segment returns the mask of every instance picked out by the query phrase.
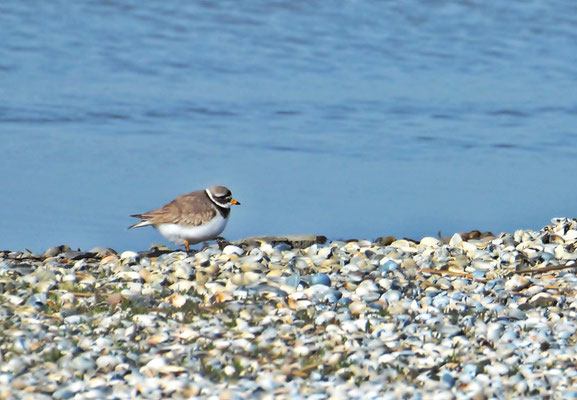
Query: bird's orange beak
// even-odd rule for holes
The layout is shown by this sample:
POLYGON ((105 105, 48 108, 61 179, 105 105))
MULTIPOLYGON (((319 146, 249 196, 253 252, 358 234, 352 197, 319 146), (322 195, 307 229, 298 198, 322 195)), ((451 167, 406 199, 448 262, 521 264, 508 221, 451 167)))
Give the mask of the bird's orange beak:
POLYGON ((238 201, 234 199, 231 199, 231 204, 236 205, 240 205, 242 204, 238 201))

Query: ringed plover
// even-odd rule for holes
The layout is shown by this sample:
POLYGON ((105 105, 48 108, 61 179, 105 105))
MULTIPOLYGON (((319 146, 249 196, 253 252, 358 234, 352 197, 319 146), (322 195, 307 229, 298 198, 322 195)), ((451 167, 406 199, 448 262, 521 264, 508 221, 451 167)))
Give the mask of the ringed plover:
POLYGON ((160 208, 140 214, 130 215, 141 220, 127 229, 152 225, 167 239, 179 246, 184 245, 186 251, 190 251, 188 246, 216 238, 224 229, 228 221, 231 206, 241 204, 233 198, 230 190, 223 186, 212 186, 204 190, 201 190, 182 195, 160 208))

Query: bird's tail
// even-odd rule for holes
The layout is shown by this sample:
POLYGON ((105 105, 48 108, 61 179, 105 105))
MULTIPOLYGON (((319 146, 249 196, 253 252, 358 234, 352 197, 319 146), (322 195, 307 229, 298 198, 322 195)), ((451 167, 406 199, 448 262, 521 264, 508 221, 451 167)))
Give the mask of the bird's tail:
MULTIPOLYGON (((128 229, 130 229, 147 226, 151 225, 150 221, 142 220, 128 227, 128 229)), ((131 215, 131 217, 139 218, 143 218, 141 214, 134 214, 136 215, 131 215)))

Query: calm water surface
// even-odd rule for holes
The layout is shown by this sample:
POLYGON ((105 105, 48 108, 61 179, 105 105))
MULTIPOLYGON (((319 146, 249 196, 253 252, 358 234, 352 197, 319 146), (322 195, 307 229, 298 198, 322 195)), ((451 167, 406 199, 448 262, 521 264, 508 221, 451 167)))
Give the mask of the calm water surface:
POLYGON ((332 239, 389 235, 417 237, 477 229, 497 232, 525 228, 538 229, 555 216, 576 216, 577 200, 575 165, 577 158, 577 3, 571 0, 486 3, 481 1, 328 2, 324 1, 164 2, 31 0, 0 2, 0 179, 0 248, 41 250, 61 242, 86 249, 96 246, 141 250, 164 239, 152 229, 125 230, 133 221, 128 215, 158 207, 180 194, 214 184, 227 184, 243 205, 234 209, 225 236, 230 239, 264 234, 321 233, 332 239))

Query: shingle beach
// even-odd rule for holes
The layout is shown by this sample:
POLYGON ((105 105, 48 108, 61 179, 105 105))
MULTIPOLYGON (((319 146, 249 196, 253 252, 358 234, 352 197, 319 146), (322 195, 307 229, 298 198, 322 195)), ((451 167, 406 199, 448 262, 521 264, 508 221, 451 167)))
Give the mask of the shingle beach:
POLYGON ((539 231, 523 230, 495 235, 472 232, 443 239, 426 237, 416 241, 392 238, 325 242, 319 237, 249 239, 233 243, 210 244, 197 252, 184 253, 157 246, 141 253, 98 248, 83 252, 59 245, 43 253, 0 251, 0 399, 129 399, 133 398, 268 399, 336 399, 355 398, 468 399, 533 397, 577 400, 577 275, 577 219, 557 218, 539 231))

